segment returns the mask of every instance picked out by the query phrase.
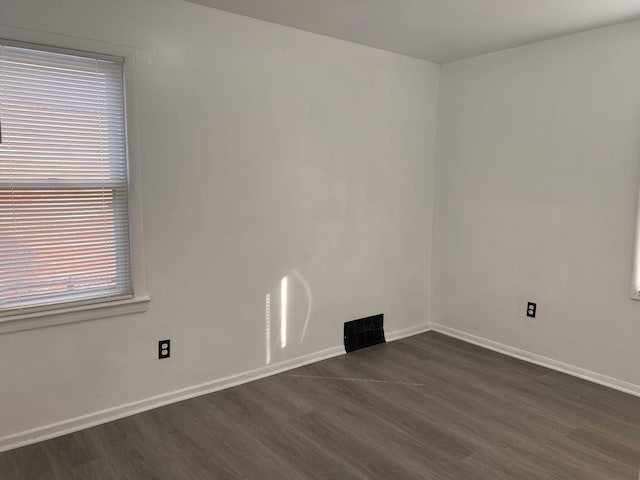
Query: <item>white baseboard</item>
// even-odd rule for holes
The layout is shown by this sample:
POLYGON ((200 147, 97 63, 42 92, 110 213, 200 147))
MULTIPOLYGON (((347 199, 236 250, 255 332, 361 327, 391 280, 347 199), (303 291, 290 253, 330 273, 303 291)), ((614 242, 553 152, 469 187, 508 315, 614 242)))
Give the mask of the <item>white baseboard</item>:
POLYGON ((431 329, 428 324, 424 324, 390 332, 385 334, 386 341, 393 341, 412 336, 427 332, 431 329))
POLYGON ((640 397, 640 386, 621 380, 591 371, 513 347, 471 334, 440 324, 432 324, 431 329, 440 333, 513 357, 554 370, 605 386, 629 394, 640 397))
MULTIPOLYGON (((303 356, 263 367, 239 374, 151 397, 146 399, 91 413, 59 422, 21 432, 0 438, 0 452, 6 451, 71 433, 119 419, 163 406, 232 387, 340 355, 345 354, 345 348, 341 345, 303 356)), ((423 325, 390 332, 387 336, 387 340, 392 341, 425 332, 429 330, 428 325, 423 325)))
MULTIPOLYGON (((14 434, 0 438, 0 452, 39 442, 85 429, 166 405, 225 389, 340 355, 345 353, 343 346, 337 346, 289 360, 250 371, 141 400, 14 434)), ((640 386, 538 355, 442 325, 435 324, 415 326, 387 333, 386 338, 389 342, 423 333, 432 330, 495 351, 599 384, 640 397, 640 386)))
POLYGON ((6 451, 85 429, 153 409, 163 406, 246 383, 289 370, 344 354, 344 346, 338 346, 289 360, 266 366, 240 374, 173 391, 149 398, 81 416, 14 434, 0 438, 0 452, 6 451))

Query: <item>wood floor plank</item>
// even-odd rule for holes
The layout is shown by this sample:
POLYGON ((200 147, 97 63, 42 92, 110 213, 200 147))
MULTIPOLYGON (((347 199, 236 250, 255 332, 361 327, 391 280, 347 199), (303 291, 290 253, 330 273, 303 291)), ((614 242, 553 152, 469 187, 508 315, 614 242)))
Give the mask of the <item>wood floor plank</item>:
POLYGON ((163 407, 52 440, 0 454, 0 480, 200 480, 205 479, 308 480, 637 480, 640 466, 640 399, 433 332, 376 346, 223 391, 163 407))

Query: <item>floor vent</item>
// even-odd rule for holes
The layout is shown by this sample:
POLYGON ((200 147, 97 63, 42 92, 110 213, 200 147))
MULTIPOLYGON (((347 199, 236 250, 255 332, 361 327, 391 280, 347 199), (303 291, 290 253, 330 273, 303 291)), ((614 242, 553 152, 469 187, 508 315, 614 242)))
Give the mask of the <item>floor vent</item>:
POLYGON ((345 350, 349 352, 381 343, 385 343, 384 328, 384 314, 377 315, 347 322, 344 325, 344 338, 345 350))

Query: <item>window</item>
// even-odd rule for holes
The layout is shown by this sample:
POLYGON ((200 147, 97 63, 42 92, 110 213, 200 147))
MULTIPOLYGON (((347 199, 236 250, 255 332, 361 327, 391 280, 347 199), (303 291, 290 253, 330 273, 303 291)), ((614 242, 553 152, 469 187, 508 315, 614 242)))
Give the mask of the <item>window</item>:
POLYGON ((635 300, 640 300, 640 195, 639 197, 639 201, 637 205, 636 229, 635 250, 635 257, 634 259, 631 298, 635 300))
POLYGON ((22 46, 0 40, 0 317, 29 311, 132 298, 128 210, 128 177, 123 78, 123 62, 117 59, 22 46))

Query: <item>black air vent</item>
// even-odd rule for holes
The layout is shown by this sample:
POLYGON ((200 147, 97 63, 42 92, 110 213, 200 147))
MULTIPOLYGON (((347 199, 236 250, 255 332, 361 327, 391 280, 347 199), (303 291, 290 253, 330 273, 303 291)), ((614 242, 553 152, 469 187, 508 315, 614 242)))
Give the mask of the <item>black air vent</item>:
POLYGON ((348 352, 378 344, 385 343, 384 328, 384 315, 381 314, 369 317, 344 323, 344 338, 345 350, 348 352))

